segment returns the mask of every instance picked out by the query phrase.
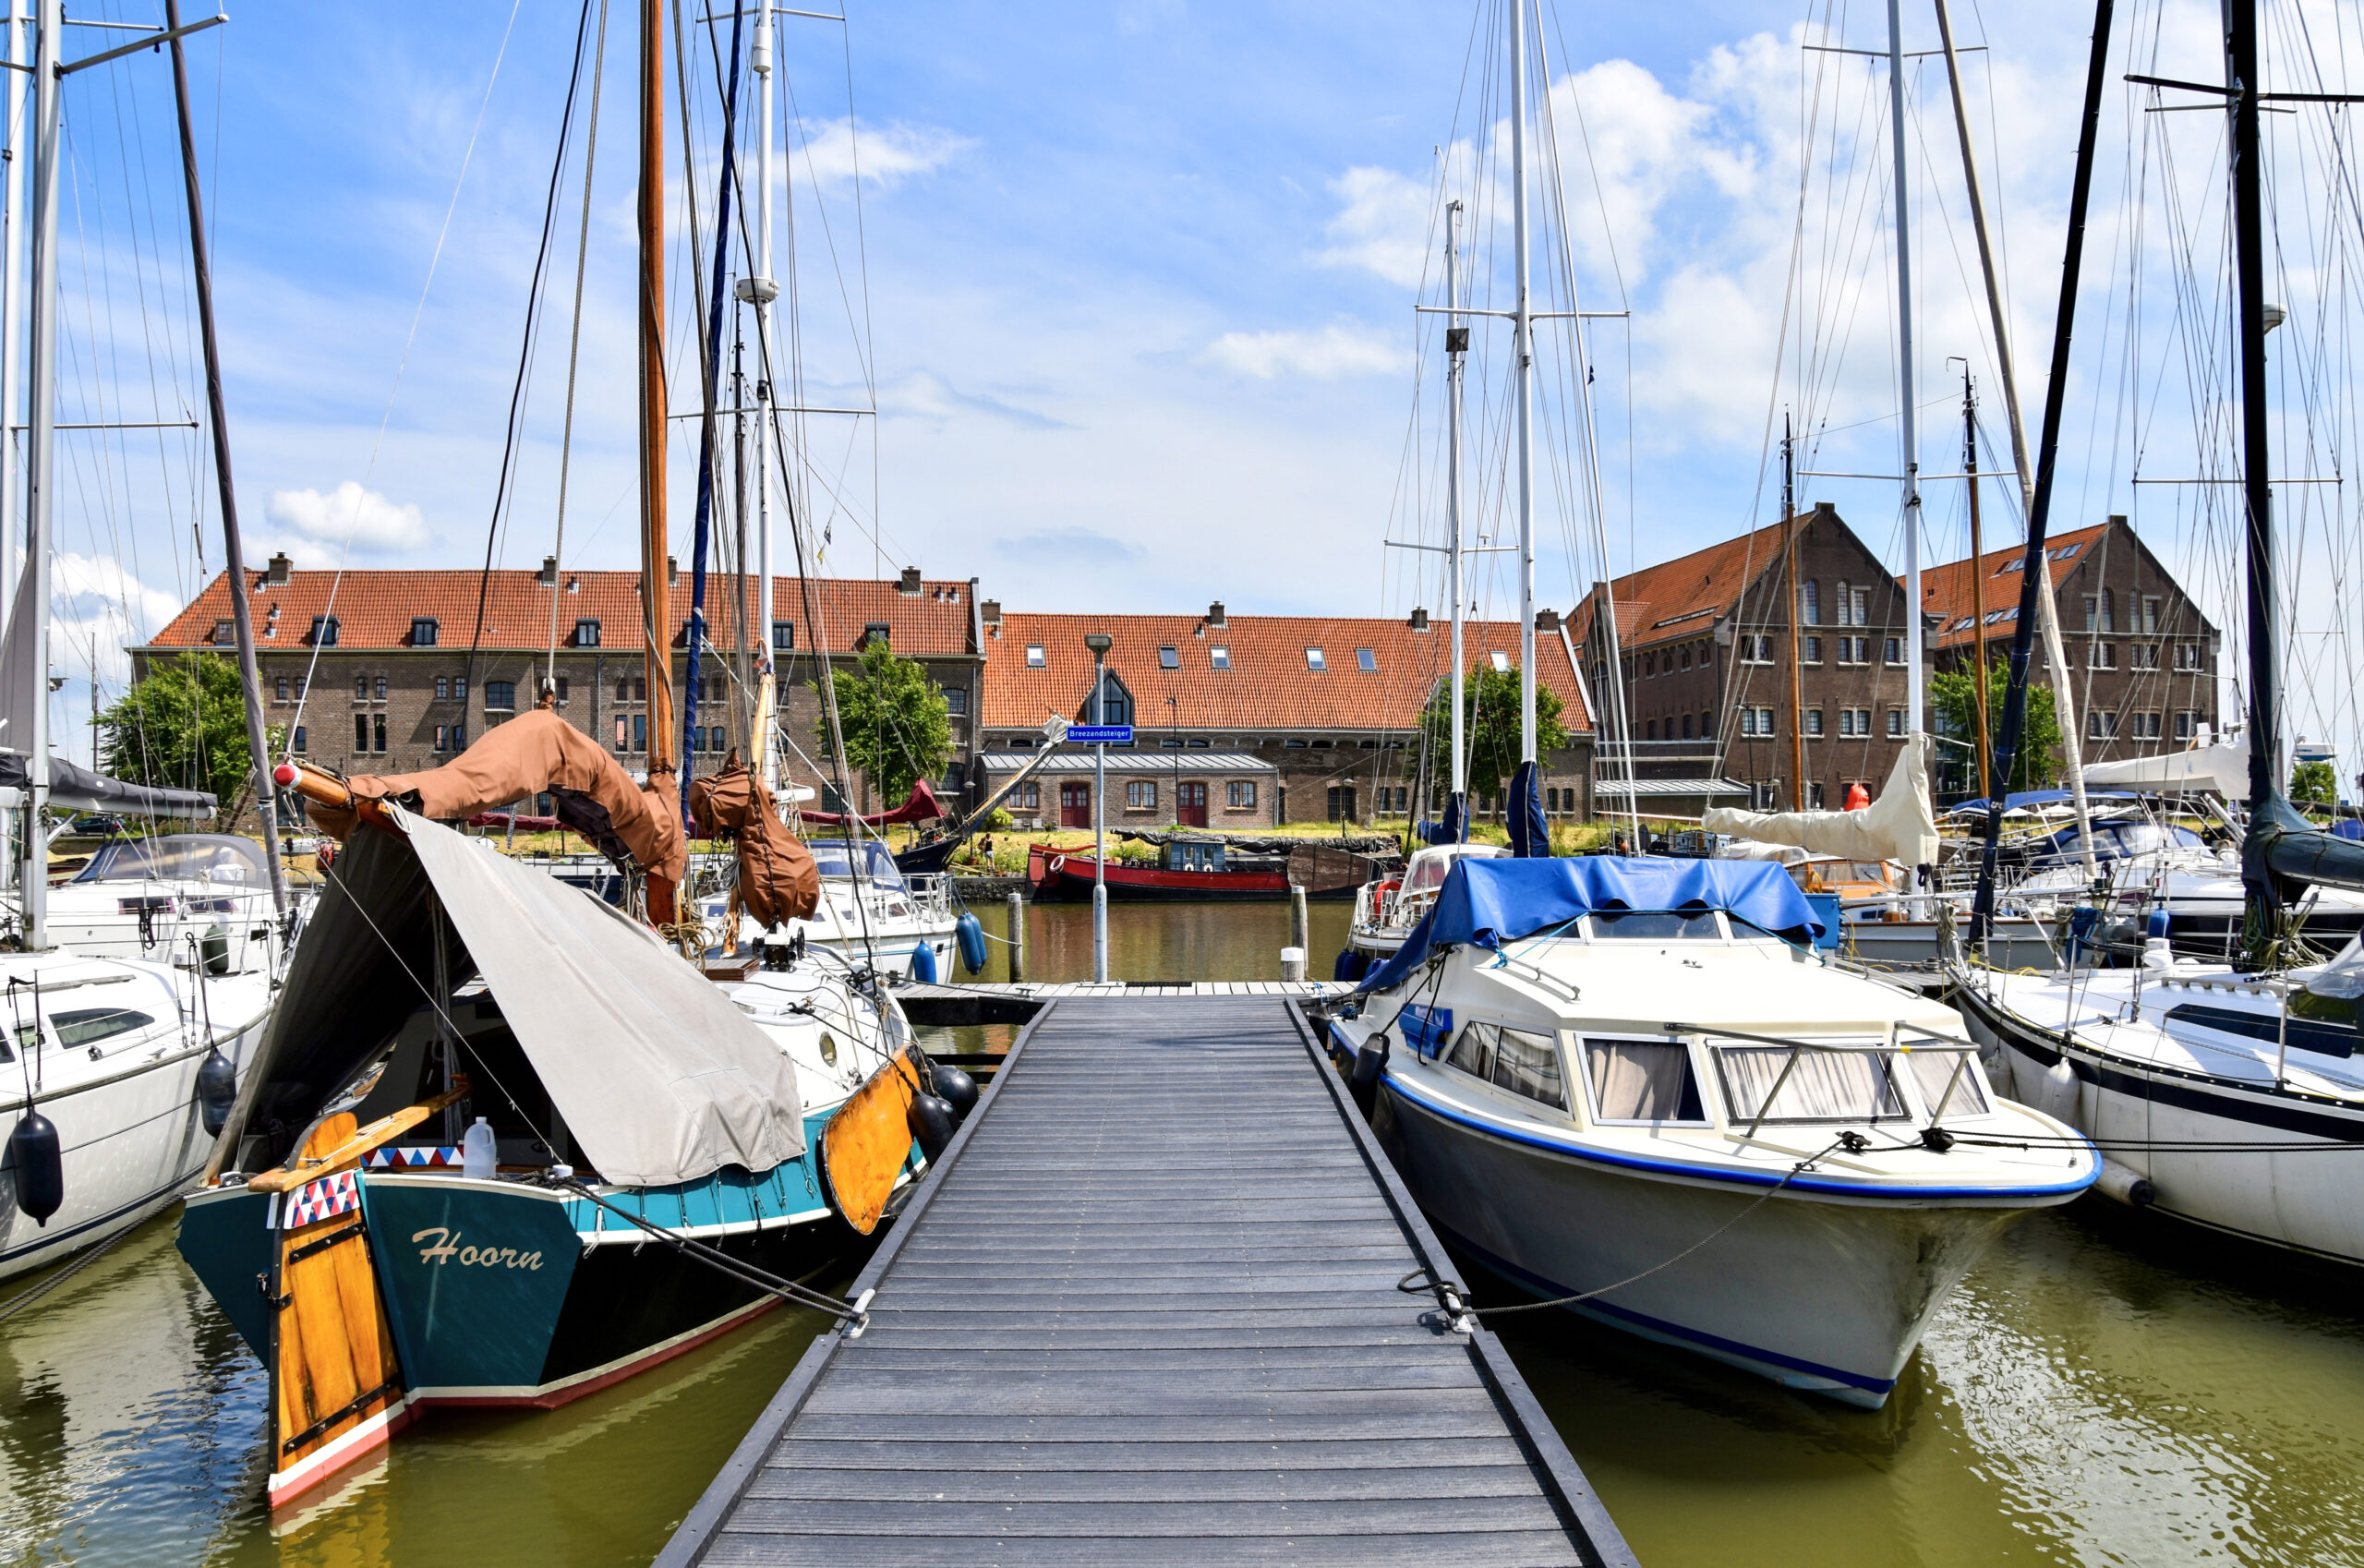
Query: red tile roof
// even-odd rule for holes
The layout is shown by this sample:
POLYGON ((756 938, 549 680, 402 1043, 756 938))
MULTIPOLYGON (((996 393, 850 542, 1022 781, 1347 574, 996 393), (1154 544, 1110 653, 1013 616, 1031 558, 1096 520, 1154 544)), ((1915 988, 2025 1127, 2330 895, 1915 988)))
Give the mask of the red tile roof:
MULTIPOLYGON (((1443 621, 1417 633, 1402 620, 1230 615, 1223 627, 1193 615, 1010 613, 987 629, 982 722, 987 727, 1038 728, 1053 711, 1074 718, 1090 697, 1093 660, 1083 641, 1088 633, 1107 633, 1114 639, 1108 663, 1136 701, 1135 723, 1145 729, 1250 730, 1410 730, 1436 682, 1449 674, 1450 630, 1443 621), (1214 669, 1211 649, 1228 649, 1229 669, 1214 669), (1309 669, 1308 648, 1321 648, 1325 669, 1309 669), (1028 646, 1042 646, 1044 663, 1029 668, 1028 646), (1176 668, 1162 667, 1163 647, 1176 649, 1176 668), (1372 651, 1376 670, 1360 669, 1361 649, 1372 651)), ((1538 632, 1538 680, 1562 696, 1563 726, 1574 731, 1591 728, 1560 633, 1538 632)), ((1483 665, 1500 649, 1515 664, 1519 646, 1517 622, 1466 622, 1464 647, 1473 666, 1483 665)))
MULTIPOLYGON (((259 651, 307 648, 314 617, 334 610, 340 650, 409 648, 413 618, 430 617, 439 621, 438 646, 466 648, 475 639, 482 573, 467 570, 344 572, 295 571, 283 585, 270 585, 262 573, 248 573, 259 651)), ((829 649, 849 652, 872 622, 888 623, 890 646, 908 656, 946 657, 971 653, 971 585, 966 581, 925 580, 917 595, 900 593, 897 581, 815 578, 809 584, 829 649)), ((557 599, 561 645, 570 645, 576 620, 597 619, 601 648, 636 653, 644 647, 637 571, 564 572, 557 599)), ((494 572, 484 596, 482 646, 488 649, 539 649, 548 645, 552 593, 535 571, 494 572)), ((211 644, 216 623, 231 616, 226 572, 218 576, 153 639, 152 646, 170 648, 211 644)), ((775 616, 794 623, 800 652, 814 645, 802 586, 793 577, 775 580, 775 616)), ((726 613, 734 579, 709 576, 706 614, 708 635, 718 637, 730 626, 726 613)), ((670 589, 669 638, 678 644, 689 615, 691 582, 684 570, 670 589)), ((746 580, 749 616, 754 614, 754 581, 746 580)))
MULTIPOLYGON (((1923 569, 1925 612, 1945 617, 1938 629, 1929 634, 1928 645, 1933 650, 1970 645, 1976 635, 1975 628, 1964 623, 1972 612, 1972 584, 1977 579, 1986 615, 1992 617, 1986 628, 1989 643, 2007 641, 2014 633, 2024 574, 2024 545, 2017 543, 1979 556, 1923 569)), ((2055 592, 2067 575, 2083 562, 2089 549, 2109 531, 2106 524, 2051 537, 2047 543, 2048 578, 2055 592)))
MULTIPOLYGON (((1763 573, 1780 559, 1784 525, 1775 524, 1617 579, 1613 585, 1618 639, 1623 651, 1644 650, 1657 644, 1697 636, 1709 628, 1716 615, 1730 610, 1763 573)), ((1596 590, 1575 610, 1570 633, 1580 645, 1587 640, 1599 596, 1596 590)))

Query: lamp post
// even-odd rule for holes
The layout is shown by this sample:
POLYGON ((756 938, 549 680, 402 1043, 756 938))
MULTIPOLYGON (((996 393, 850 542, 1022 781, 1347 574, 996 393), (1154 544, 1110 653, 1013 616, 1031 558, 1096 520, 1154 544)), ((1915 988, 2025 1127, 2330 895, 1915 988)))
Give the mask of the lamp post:
POLYGON ((1173 762, 1173 798, 1174 824, 1177 829, 1182 826, 1179 817, 1181 803, 1179 790, 1180 737, 1178 733, 1177 699, 1170 694, 1165 700, 1169 709, 1169 730, 1175 731, 1171 738, 1174 748, 1173 762))
MULTIPOLYGON (((1093 798, 1094 843, 1093 931, 1093 979, 1102 983, 1108 981, 1107 904, 1104 872, 1105 742, 1095 744, 1095 766, 1093 798)), ((1104 713, 1105 657, 1114 639, 1104 633, 1087 633, 1084 641, 1095 658, 1095 676, 1091 706, 1092 722, 1096 727, 1103 722, 1104 713)))

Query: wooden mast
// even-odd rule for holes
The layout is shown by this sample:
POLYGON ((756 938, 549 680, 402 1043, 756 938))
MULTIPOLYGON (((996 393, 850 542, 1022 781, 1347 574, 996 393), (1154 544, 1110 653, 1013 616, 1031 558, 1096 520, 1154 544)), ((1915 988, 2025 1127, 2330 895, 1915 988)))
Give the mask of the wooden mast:
MULTIPOLYGON (((667 390, 664 359, 664 252, 666 185, 663 157, 663 63, 660 0, 642 0, 639 219, 639 312, 641 542, 645 679, 647 682, 647 768, 651 787, 668 795, 667 807, 679 810, 659 779, 675 772, 669 648, 671 640, 666 514, 667 390)), ((674 884, 652 871, 646 885, 646 914, 653 924, 668 924, 676 918, 674 884)))

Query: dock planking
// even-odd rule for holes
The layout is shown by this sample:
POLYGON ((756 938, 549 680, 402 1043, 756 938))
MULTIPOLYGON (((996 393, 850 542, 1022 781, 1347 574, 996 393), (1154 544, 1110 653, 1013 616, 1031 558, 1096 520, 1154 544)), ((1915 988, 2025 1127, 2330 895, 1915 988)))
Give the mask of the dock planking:
POLYGON ((1132 994, 1050 997, 853 1287, 874 1291, 866 1331, 818 1338, 659 1557, 660 1567, 1062 1564, 1633 1564, 1631 1553, 1494 1336, 1452 1332, 1428 1297, 1396 1289, 1407 1272, 1452 1267, 1307 1033, 1290 996, 1132 994))

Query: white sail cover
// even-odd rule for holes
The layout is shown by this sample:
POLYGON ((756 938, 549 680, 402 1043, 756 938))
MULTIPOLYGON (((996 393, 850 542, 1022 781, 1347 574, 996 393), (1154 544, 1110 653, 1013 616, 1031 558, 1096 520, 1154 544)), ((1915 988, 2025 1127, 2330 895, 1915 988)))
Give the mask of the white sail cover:
POLYGON ((1794 845, 1815 853, 1855 860, 1888 860, 1909 866, 1935 864, 1938 857, 1939 843, 1927 785, 1927 736, 1917 734, 1908 739, 1877 801, 1859 811, 1816 811, 1763 814, 1727 808, 1709 808, 1701 819, 1704 829, 1771 843, 1794 845))
POLYGON ((2128 788, 2173 792, 2215 791, 2230 799, 2244 799, 2249 791, 2249 749, 2246 734, 2215 743, 2153 756, 2141 756, 2086 766, 2083 776, 2088 786, 2128 788))

